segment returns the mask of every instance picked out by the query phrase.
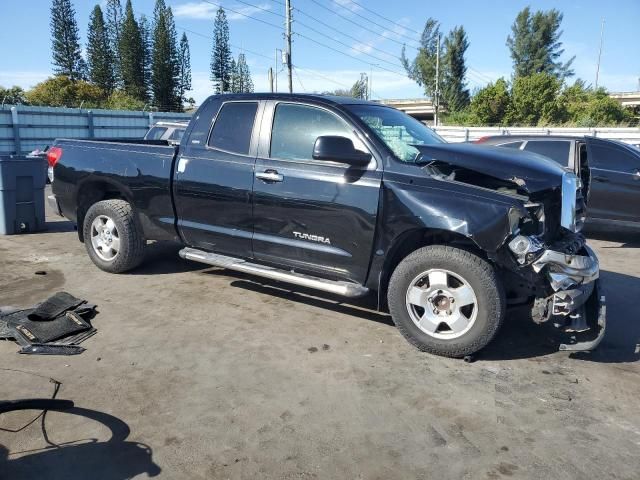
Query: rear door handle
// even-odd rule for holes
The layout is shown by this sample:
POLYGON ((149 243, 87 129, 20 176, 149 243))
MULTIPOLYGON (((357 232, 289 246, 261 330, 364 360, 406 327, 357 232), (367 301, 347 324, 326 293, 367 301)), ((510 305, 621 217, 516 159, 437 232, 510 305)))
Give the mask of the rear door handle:
POLYGON ((258 172, 255 176, 260 179, 266 182, 282 182, 284 178, 283 175, 279 174, 276 170, 266 170, 263 172, 258 172))

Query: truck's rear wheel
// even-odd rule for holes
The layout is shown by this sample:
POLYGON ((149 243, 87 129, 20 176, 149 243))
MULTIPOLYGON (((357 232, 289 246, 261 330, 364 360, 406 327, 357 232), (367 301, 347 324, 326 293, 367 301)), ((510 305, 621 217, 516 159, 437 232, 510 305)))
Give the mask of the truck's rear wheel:
POLYGON ((112 199, 98 202, 91 206, 85 215, 83 227, 84 242, 89 256, 96 266, 105 271, 112 273, 121 273, 137 267, 144 260, 144 249, 145 241, 141 230, 135 218, 130 204, 123 200, 112 199))
POLYGON ((505 316, 505 301, 502 287, 494 269, 488 262, 470 252, 457 248, 442 246, 428 246, 415 251, 400 262, 391 276, 388 292, 388 304, 395 324, 408 341, 421 350, 443 356, 460 357, 474 353, 486 346, 495 336, 505 316))

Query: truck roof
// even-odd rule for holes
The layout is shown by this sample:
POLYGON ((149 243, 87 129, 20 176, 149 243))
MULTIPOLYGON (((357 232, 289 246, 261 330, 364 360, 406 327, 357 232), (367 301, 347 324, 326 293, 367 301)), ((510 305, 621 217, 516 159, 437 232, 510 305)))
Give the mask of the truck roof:
POLYGON ((322 103, 331 104, 347 105, 356 104, 367 104, 381 106, 386 106, 381 103, 349 97, 317 94, 283 93, 270 93, 265 93, 224 94, 213 95, 212 97, 221 97, 225 99, 266 100, 291 100, 302 101, 309 100, 322 103))

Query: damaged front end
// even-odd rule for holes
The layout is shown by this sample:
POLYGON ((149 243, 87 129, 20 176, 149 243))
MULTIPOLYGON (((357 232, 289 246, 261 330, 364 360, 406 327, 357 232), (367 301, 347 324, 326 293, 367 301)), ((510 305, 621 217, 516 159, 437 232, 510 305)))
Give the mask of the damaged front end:
MULTIPOLYGON (((551 321, 569 336, 569 340, 559 346, 562 351, 585 351, 595 349, 603 338, 606 325, 605 299, 599 287, 599 262, 594 252, 586 245, 584 237, 580 233, 586 214, 580 179, 545 157, 504 148, 482 147, 465 144, 440 145, 416 146, 421 155, 420 160, 430 177, 444 181, 462 184, 502 194, 514 203, 508 213, 508 229, 495 249, 484 247, 490 257, 502 272, 508 300, 512 304, 532 303, 532 317, 536 324, 551 321)), ((469 230, 470 237, 480 245, 487 245, 486 238, 496 239, 496 227, 488 233, 474 223, 469 230)), ((485 222, 490 226, 500 223, 485 222)))
POLYGON ((569 336, 569 342, 560 344, 560 350, 571 351, 586 351, 595 349, 603 339, 606 327, 606 313, 605 300, 599 285, 599 262, 593 250, 587 246, 584 237, 579 233, 584 220, 584 210, 580 196, 580 183, 573 174, 568 173, 563 176, 563 182, 559 215, 559 227, 553 236, 554 240, 544 236, 526 236, 518 233, 508 242, 508 246, 524 274, 534 283, 535 296, 531 313, 532 318, 537 324, 550 321, 569 336))

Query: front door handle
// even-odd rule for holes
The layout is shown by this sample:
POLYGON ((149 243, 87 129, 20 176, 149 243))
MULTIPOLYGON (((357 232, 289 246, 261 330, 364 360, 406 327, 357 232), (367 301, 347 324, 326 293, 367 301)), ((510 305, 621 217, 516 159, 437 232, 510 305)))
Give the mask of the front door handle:
POLYGON ((258 172, 255 176, 260 179, 266 182, 282 182, 284 178, 282 174, 280 174, 275 170, 270 169, 263 172, 258 172))
POLYGON ((609 181, 609 179, 605 177, 601 176, 595 176, 594 175, 593 180, 598 182, 605 183, 609 181))
POLYGON ((640 180, 640 169, 636 169, 633 173, 633 176, 634 180, 640 180))

